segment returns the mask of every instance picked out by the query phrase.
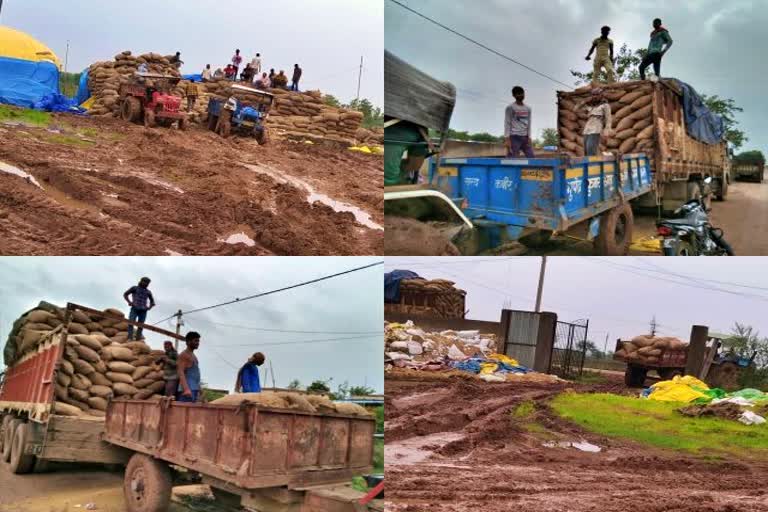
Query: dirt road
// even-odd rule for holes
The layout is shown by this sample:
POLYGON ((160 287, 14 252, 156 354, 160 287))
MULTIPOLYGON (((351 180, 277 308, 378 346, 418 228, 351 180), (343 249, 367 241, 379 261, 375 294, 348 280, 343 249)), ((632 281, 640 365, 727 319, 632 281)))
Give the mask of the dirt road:
POLYGON ((534 512, 621 512, 632 510, 651 512, 768 512, 768 493, 762 484, 768 462, 721 460, 717 461, 695 458, 591 434, 555 416, 545 405, 548 398, 565 389, 617 392, 622 387, 619 383, 585 386, 570 383, 548 384, 509 383, 492 385, 464 380, 441 382, 409 382, 386 380, 385 462, 387 469, 387 510, 394 512, 505 512, 511 510, 534 512), (534 401, 537 429, 517 421, 512 411, 525 401, 534 401), (601 448, 599 453, 584 452, 573 448, 544 447, 546 441, 586 441, 601 448))
MULTIPOLYGON (((126 512, 122 489, 123 477, 122 472, 107 472, 100 468, 84 469, 73 469, 73 466, 62 465, 46 473, 25 475, 21 476, 10 473, 7 463, 0 463, 0 512, 84 512, 87 504, 92 503, 97 507, 93 510, 100 512, 126 512)), ((174 488, 174 502, 167 512, 192 512, 189 508, 176 502, 184 495, 205 492, 200 486, 183 486, 174 488)))
POLYGON ((147 129, 115 119, 92 119, 56 114, 48 127, 0 125, 0 255, 166 255, 170 254, 269 255, 381 254, 383 241, 383 164, 380 156, 354 153, 334 143, 309 143, 273 138, 268 146, 258 146, 254 140, 236 137, 225 139, 198 127, 186 132, 161 128, 147 129), (18 173, 32 175, 27 180, 18 173))

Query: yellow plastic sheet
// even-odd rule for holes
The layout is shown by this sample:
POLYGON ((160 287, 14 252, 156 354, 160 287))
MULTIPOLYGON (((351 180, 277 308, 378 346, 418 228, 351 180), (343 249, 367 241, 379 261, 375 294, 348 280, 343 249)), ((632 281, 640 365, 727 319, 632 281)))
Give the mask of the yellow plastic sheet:
POLYGON ((502 354, 494 353, 489 356, 488 359, 495 360, 513 366, 519 366, 519 362, 516 360, 511 358, 506 355, 502 354))
POLYGON ((56 54, 44 44, 28 34, 18 30, 5 26, 0 26, 0 56, 7 57, 36 62, 45 61, 53 62, 58 67, 62 66, 56 54))
POLYGON ((491 374, 495 373, 498 368, 498 364, 494 363, 489 363, 485 362, 487 363, 481 363, 481 368, 480 373, 481 375, 486 374, 491 374))
POLYGON ((81 108, 83 108, 87 110, 91 110, 95 101, 94 97, 92 96, 80 105, 81 108))
POLYGON ((354 146, 348 148, 349 151, 353 151, 358 152, 369 154, 373 153, 371 149, 369 147, 365 146, 361 146, 357 147, 358 146, 354 146))
POLYGON ((709 398, 703 391, 710 389, 705 383, 694 377, 690 376, 676 376, 673 380, 662 381, 655 384, 651 387, 652 391, 647 399, 660 401, 683 402, 687 403, 702 398, 709 398))

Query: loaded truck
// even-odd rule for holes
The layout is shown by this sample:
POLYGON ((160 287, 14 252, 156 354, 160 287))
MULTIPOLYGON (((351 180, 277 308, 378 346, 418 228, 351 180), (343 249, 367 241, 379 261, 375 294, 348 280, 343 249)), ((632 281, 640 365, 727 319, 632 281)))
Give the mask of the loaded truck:
MULTIPOLYGON (((67 305, 63 322, 42 339, 35 350, 20 357, 5 370, 0 389, 0 415, 2 459, 13 473, 22 474, 43 470, 47 462, 96 463, 125 466, 124 491, 128 512, 163 512, 169 505, 174 481, 195 479, 210 485, 217 500, 252 511, 319 512, 324 511, 353 512, 383 510, 383 503, 375 497, 383 490, 383 482, 366 495, 347 486, 353 476, 369 473, 372 469, 375 420, 369 417, 326 412, 320 413, 267 407, 256 404, 226 405, 176 402, 170 398, 143 400, 120 398, 109 400, 105 417, 69 416, 57 412, 54 387, 60 372, 73 312, 78 310, 94 316, 106 313, 71 303, 67 305)), ((178 334, 134 321, 129 323, 172 339, 183 340, 178 334)))
POLYGON ((711 193, 724 200, 730 178, 726 144, 722 140, 722 120, 705 109, 691 87, 675 81, 621 83, 608 91, 617 114, 635 115, 634 122, 618 135, 625 137, 643 136, 643 144, 622 144, 622 139, 608 140, 600 156, 584 157, 580 134, 587 115, 576 107, 589 93, 589 87, 558 95, 558 121, 561 145, 556 151, 537 152, 534 158, 509 158, 504 155, 473 157, 440 157, 455 100, 454 87, 429 77, 388 52, 385 58, 386 83, 385 88, 385 252, 389 255, 429 255, 476 254, 517 240, 530 248, 542 245, 556 232, 574 233, 593 241, 597 255, 623 255, 629 252, 634 224, 632 205, 661 207, 662 211, 671 211, 691 198, 702 198, 707 204, 711 193), (624 95, 638 89, 645 105, 636 112, 619 101, 624 95), (707 143, 693 138, 686 130, 686 118, 697 115, 697 121, 690 131, 707 143), (427 157, 426 176, 419 174, 427 157))
POLYGON ((752 164, 734 163, 732 169, 735 180, 747 180, 762 183, 765 178, 765 164, 752 164))

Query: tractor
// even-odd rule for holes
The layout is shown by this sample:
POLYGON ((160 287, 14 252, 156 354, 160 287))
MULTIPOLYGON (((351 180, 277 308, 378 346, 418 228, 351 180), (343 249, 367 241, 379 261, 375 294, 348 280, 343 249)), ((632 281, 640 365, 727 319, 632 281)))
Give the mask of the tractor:
POLYGON ((237 84, 230 86, 224 97, 210 97, 208 107, 208 128, 225 138, 234 133, 254 137, 261 146, 268 143, 268 131, 265 123, 274 100, 274 96, 270 93, 237 84))
POLYGON ((133 77, 131 82, 121 85, 119 92, 121 104, 121 118, 128 122, 138 122, 143 121, 144 127, 151 128, 157 126, 170 127, 177 121, 179 130, 186 130, 189 125, 187 114, 181 109, 182 99, 172 94, 172 90, 180 81, 179 77, 145 73, 136 73, 133 77))

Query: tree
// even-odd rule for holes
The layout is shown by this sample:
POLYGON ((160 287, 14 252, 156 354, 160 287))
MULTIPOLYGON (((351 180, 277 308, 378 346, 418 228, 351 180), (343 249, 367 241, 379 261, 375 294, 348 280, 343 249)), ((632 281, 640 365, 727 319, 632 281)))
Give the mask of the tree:
POLYGON ((576 346, 577 350, 585 350, 587 356, 593 358, 600 359, 604 358, 605 354, 601 351, 593 341, 589 340, 584 340, 579 342, 578 342, 576 346))
POLYGON ((288 389, 295 390, 301 390, 302 388, 301 382, 297 379, 293 379, 288 385, 288 389))
POLYGON ((541 146, 559 146, 559 135, 557 130, 553 128, 546 128, 542 130, 541 141, 541 146))
POLYGON ((457 131, 449 128, 446 134, 446 138, 453 140, 481 142, 489 142, 494 143, 499 142, 503 142, 503 136, 497 136, 484 132, 471 134, 466 131, 457 131))
POLYGON ((375 106, 367 99, 355 99, 346 106, 347 108, 358 111, 363 113, 363 117, 362 126, 365 128, 369 128, 377 126, 383 126, 384 116, 381 108, 375 106))
MULTIPOLYGON (((640 80, 639 70, 639 66, 647 51, 646 49, 632 50, 625 43, 614 56, 616 61, 614 68, 615 69, 617 81, 640 80)), ((576 79, 575 84, 580 85, 592 82, 593 75, 593 71, 582 72, 571 69, 570 72, 576 79)))
POLYGON ((340 108, 342 105, 340 101, 335 97, 332 95, 324 95, 322 99, 323 103, 326 105, 333 107, 340 108))
POLYGON ((743 112, 743 108, 737 106, 733 99, 723 99, 716 95, 702 95, 702 98, 707 107, 713 112, 719 115, 723 118, 725 127, 725 138, 736 150, 749 140, 743 131, 736 129, 738 122, 735 118, 736 113, 743 112))
POLYGON ((349 388, 349 392, 351 396, 367 396, 375 394, 375 389, 365 386, 353 386, 349 388))
POLYGON ((747 358, 751 358, 755 353, 755 363, 758 368, 764 368, 768 367, 768 339, 759 337, 759 332, 753 329, 753 327, 736 322, 731 332, 732 336, 723 341, 723 348, 726 353, 732 353, 740 357, 747 358))
POLYGON ((763 152, 755 149, 750 151, 746 151, 739 154, 734 157, 734 162, 738 164, 764 166, 766 161, 763 152))
POLYGON ((310 392, 329 394, 331 390, 330 387, 326 381, 320 380, 315 380, 307 387, 307 391, 310 392))

